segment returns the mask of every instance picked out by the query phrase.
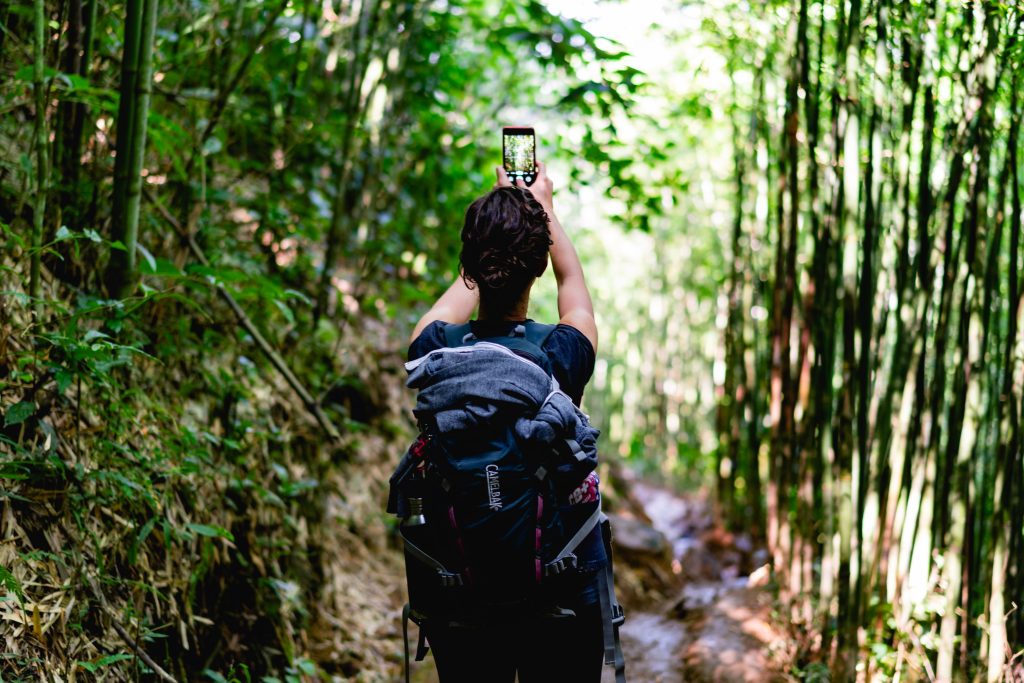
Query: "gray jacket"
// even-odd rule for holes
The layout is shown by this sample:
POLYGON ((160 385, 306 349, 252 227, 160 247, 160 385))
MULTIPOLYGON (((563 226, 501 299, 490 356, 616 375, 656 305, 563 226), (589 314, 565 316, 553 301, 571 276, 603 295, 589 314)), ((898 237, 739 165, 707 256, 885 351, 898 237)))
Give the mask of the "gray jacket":
POLYGON ((551 445, 566 452, 566 461, 555 463, 557 472, 563 471, 565 475, 585 469, 580 479, 596 466, 598 430, 591 426, 587 417, 540 367, 499 344, 479 342, 471 346, 437 349, 405 365, 409 375, 406 386, 419 390, 415 412, 418 417, 433 415, 440 433, 461 432, 484 425, 499 415, 517 415, 515 433, 526 442, 551 445))

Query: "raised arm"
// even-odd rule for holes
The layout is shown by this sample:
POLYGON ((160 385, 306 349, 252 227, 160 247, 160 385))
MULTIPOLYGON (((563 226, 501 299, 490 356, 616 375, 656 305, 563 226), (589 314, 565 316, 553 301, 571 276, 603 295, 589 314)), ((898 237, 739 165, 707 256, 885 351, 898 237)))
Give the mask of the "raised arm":
POLYGON ((457 275, 454 281, 446 291, 418 322, 410 338, 410 343, 415 340, 428 325, 435 321, 440 320, 451 323, 464 323, 469 320, 478 304, 479 298, 479 292, 478 288, 469 289, 461 275, 457 275))
MULTIPOLYGON (((546 172, 545 164, 538 162, 538 175, 533 185, 528 188, 545 209, 550 219, 550 228, 552 243, 550 250, 550 257, 558 288, 557 304, 561 323, 576 328, 590 341, 596 354, 598 343, 598 336, 592 300, 585 279, 581 263, 573 245, 553 210, 552 182, 546 172)), ((499 179, 504 175, 503 170, 499 169, 499 179)), ((519 186, 524 186, 521 180, 517 180, 519 186)))

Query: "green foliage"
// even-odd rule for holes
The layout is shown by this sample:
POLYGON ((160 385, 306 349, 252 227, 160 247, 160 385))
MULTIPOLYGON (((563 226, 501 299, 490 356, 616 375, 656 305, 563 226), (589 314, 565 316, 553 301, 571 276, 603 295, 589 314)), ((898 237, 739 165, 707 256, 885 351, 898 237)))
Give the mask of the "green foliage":
MULTIPOLYGON (((103 624, 92 582, 161 666, 211 680, 308 680, 338 675, 307 652, 309 631, 322 614, 323 567, 337 529, 370 539, 385 527, 378 509, 381 480, 349 491, 346 460, 366 461, 366 448, 407 437, 410 424, 395 401, 396 343, 454 274, 463 209, 488 188, 500 156, 499 127, 525 114, 535 118, 546 160, 573 160, 573 183, 597 176, 611 181, 602 191, 630 204, 621 220, 655 215, 660 191, 642 181, 629 148, 617 143, 615 118, 627 116, 646 80, 621 47, 535 1, 475 0, 341 3, 328 9, 310 1, 162 4, 157 23, 138 246, 110 236, 114 147, 123 129, 118 103, 127 4, 97 0, 95 31, 88 30, 89 0, 80 19, 47 2, 46 124, 54 142, 43 240, 34 248, 26 237, 33 204, 25 196, 34 176, 32 79, 12 41, 34 18, 17 5, 0 11, 0 78, 5 116, 0 121, 0 354, 0 505, 8 505, 27 528, 60 529, 59 549, 33 533, 17 537, 25 559, 0 577, 9 594, 32 599, 43 584, 77 602, 60 627, 81 637, 67 664, 83 675, 125 677, 146 669, 103 624), (273 349, 344 437, 331 444, 265 350, 273 349), (137 255, 141 282, 123 298, 108 293, 102 274, 112 259, 137 255), (40 297, 28 295, 26 263, 38 255, 45 269, 40 297), (55 566, 86 579, 69 584, 51 577, 55 566), (570 120, 587 134, 565 135, 570 120)), ((53 654, 26 640, 15 665, 24 672, 53 654)), ((550 296, 538 310, 553 315, 550 296)))
POLYGON ((102 657, 92 662, 86 661, 76 661, 75 664, 79 667, 91 673, 99 673, 103 668, 122 661, 132 661, 135 659, 134 655, 119 653, 102 657))
POLYGON ((828 666, 821 662, 814 662, 803 668, 796 668, 793 672, 798 678, 798 679, 807 683, 829 683, 832 679, 828 666))

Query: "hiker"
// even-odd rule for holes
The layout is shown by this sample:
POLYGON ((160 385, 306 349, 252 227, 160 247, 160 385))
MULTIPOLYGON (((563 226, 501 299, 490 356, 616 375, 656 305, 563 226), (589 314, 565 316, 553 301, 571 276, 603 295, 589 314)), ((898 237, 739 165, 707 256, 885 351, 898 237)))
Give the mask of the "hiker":
MULTIPOLYGON (((415 412, 422 431, 393 477, 389 510, 401 516, 410 598, 404 617, 421 624, 417 661, 431 648, 441 683, 512 683, 563 682, 599 682, 602 663, 616 664, 618 680, 625 681, 617 628, 623 617, 612 588, 609 526, 600 508, 595 430, 578 406, 593 371, 598 338, 592 303, 578 255, 552 209, 552 183, 543 164, 538 162, 536 180, 528 190, 520 178, 514 186, 499 166, 495 188, 469 205, 462 232, 461 273, 415 327, 408 353, 409 386, 419 390, 415 412), (549 257, 558 283, 558 325, 541 325, 527 318, 531 286, 545 271, 549 257)), ((409 655, 406 638, 406 681, 409 655)))

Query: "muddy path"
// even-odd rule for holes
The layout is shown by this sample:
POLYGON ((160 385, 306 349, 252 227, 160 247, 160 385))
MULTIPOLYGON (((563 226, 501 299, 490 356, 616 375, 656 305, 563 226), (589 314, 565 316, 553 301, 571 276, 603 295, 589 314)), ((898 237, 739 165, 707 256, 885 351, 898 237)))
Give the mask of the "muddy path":
MULTIPOLYGON (((681 495, 662 487, 634 481, 631 496, 641 507, 632 515, 617 515, 614 521, 621 560, 616 570, 628 617, 621 631, 630 683, 725 682, 759 683, 791 680, 784 675, 787 641, 782 630, 772 622, 772 597, 765 585, 767 579, 766 556, 746 537, 723 532, 715 523, 707 499, 697 495, 681 495), (645 590, 654 584, 657 590, 645 590)), ((615 681, 610 671, 606 671, 603 681, 615 681)))

